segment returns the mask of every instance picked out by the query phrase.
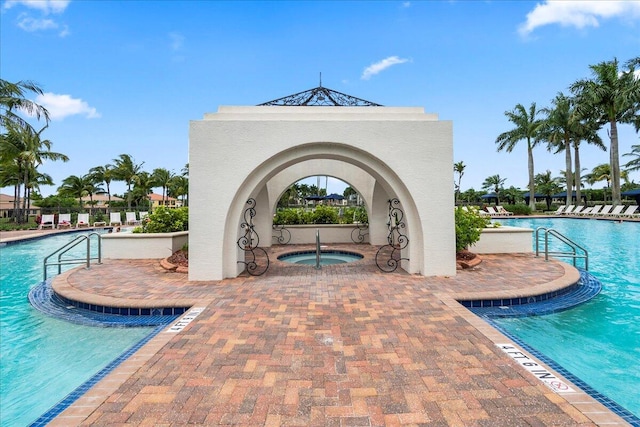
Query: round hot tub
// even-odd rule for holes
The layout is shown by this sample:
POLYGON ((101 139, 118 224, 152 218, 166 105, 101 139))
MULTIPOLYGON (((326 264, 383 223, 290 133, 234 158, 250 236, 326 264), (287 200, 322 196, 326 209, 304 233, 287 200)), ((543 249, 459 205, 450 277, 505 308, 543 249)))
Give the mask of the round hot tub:
MULTIPOLYGON (((363 255, 353 252, 334 250, 321 250, 320 255, 320 266, 347 263, 357 261, 363 258, 363 255)), ((292 252, 281 255, 277 258, 280 261, 297 264, 310 265, 316 265, 316 250, 309 250, 307 251, 302 251, 292 252)))

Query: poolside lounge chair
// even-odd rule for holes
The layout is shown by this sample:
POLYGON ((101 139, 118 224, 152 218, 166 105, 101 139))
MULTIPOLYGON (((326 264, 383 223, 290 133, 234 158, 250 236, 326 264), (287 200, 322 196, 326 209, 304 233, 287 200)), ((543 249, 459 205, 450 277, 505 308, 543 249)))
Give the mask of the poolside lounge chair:
POLYGON ((68 214, 59 214, 57 227, 58 229, 65 228, 71 228, 72 224, 71 223, 71 214, 67 213, 68 214))
POLYGON ((569 214, 572 215, 578 215, 583 211, 584 207, 583 205, 579 205, 569 214))
POLYGON ((619 217, 623 218, 630 218, 639 217, 640 215, 635 213, 638 207, 638 205, 629 205, 624 211, 620 213, 619 217))
POLYGON ((126 217, 125 221, 127 225, 135 225, 139 224, 139 222, 136 217, 136 213, 134 212, 126 212, 126 217))
POLYGON ((625 206, 623 205, 618 205, 614 207, 612 211, 605 214, 604 215, 604 216, 609 217, 619 217, 620 213, 621 213, 625 206))
POLYGON ((110 220, 109 225, 112 226, 116 225, 121 226, 122 226, 121 215, 119 212, 114 212, 116 213, 111 212, 113 213, 110 213, 110 220))
POLYGON ((76 228, 87 227, 89 227, 89 214, 87 213, 79 213, 78 216, 76 224, 76 228))
POLYGON ((139 213, 139 217, 140 221, 144 220, 147 216, 148 218, 149 213, 145 211, 140 211, 139 213))
POLYGON ((555 212, 553 212, 553 215, 559 215, 563 213, 566 207, 565 205, 561 205, 563 206, 559 206, 555 212))
POLYGON ((598 214, 602 208, 602 205, 595 205, 592 209, 587 216, 594 216, 598 214))
POLYGON ((496 205, 496 210, 498 213, 498 214, 506 216, 512 216, 513 214, 513 213, 505 209, 503 206, 499 205, 497 207, 496 205))
POLYGON ((590 214, 593 209, 593 207, 587 207, 579 213, 576 215, 581 216, 586 216, 590 214))
POLYGON ((486 209, 487 213, 492 217, 501 215, 491 206, 487 206, 486 209))
POLYGON ((605 216, 610 212, 613 207, 613 205, 605 205, 599 213, 596 214, 599 216, 605 216))
POLYGON ((561 214, 566 215, 572 214, 574 209, 575 205, 568 205, 564 212, 561 214))
POLYGON ((55 228, 54 215, 52 214, 48 214, 46 215, 42 215, 39 227, 39 229, 49 228, 53 229, 55 228))

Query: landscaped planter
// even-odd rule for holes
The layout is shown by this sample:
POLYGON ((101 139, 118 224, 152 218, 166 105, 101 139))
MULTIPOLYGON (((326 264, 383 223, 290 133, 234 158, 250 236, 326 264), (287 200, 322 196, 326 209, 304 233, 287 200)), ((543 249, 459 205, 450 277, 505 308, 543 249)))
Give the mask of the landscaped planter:
POLYGON ((188 230, 183 232, 163 233, 115 233, 105 234, 101 236, 102 242, 102 257, 105 259, 152 259, 167 258, 180 249, 188 242, 188 230))
MULTIPOLYGON (((285 227, 291 234, 291 240, 287 243, 294 244, 306 244, 315 243, 316 239, 316 230, 319 230, 321 243, 357 243, 352 240, 352 231, 354 238, 358 238, 358 232, 355 224, 313 224, 311 225, 286 225, 285 227)), ((365 236, 363 242, 356 242, 359 243, 368 243, 368 236, 365 236)), ((274 230, 274 234, 276 237, 280 235, 279 232, 274 230)), ((368 229, 364 228, 361 233, 368 233, 368 229)), ((277 240, 274 238, 272 243, 277 244, 277 240)))
POLYGON ((484 228, 481 233, 480 240, 475 244, 469 248, 469 251, 480 254, 505 253, 529 253, 533 251, 533 242, 532 237, 534 230, 527 228, 504 226, 492 228, 484 228))

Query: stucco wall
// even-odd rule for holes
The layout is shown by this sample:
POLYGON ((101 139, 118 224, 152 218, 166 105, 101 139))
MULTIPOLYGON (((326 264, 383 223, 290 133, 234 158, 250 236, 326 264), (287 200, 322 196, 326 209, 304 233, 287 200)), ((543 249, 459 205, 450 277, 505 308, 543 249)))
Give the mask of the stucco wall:
MULTIPOLYGON (((269 107, 221 107, 217 113, 205 115, 204 119, 190 123, 190 266, 189 280, 212 280, 236 276, 242 268, 237 262, 241 253, 236 246, 240 223, 247 199, 258 195, 272 178, 293 165, 312 159, 344 161, 362 170, 375 179, 385 198, 396 197, 402 202, 410 242, 407 252, 410 261, 405 267, 408 272, 427 275, 455 275, 455 239, 453 209, 453 172, 452 122, 438 120, 436 115, 424 113, 423 108, 405 107, 269 107)), ((272 215, 266 205, 264 211, 257 210, 256 215, 272 215)))
POLYGON ((105 259, 159 259, 169 257, 176 251, 182 248, 188 241, 189 232, 164 233, 113 233, 101 235, 102 245, 102 257, 105 259))

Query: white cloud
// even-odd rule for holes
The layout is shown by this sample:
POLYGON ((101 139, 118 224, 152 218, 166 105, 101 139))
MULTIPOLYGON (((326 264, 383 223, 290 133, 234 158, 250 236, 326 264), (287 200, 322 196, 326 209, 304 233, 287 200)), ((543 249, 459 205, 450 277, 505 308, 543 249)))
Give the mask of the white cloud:
POLYGON ((3 8, 9 9, 16 5, 22 5, 28 8, 32 9, 36 9, 45 14, 54 13, 62 13, 66 9, 70 2, 70 0, 6 0, 3 8))
POLYGON ((26 15, 20 15, 18 22, 18 26, 22 29, 28 32, 32 32, 46 30, 57 29, 58 25, 55 21, 45 18, 39 19, 26 15))
POLYGON ((397 56, 390 56, 376 63, 372 64, 364 70, 361 76, 361 80, 368 80, 373 76, 378 74, 384 70, 394 65, 403 63, 410 62, 410 60, 405 58, 400 58, 397 56))
POLYGON ((87 118, 97 118, 102 117, 95 108, 91 107, 84 101, 80 99, 75 99, 68 95, 62 95, 50 93, 45 93, 36 97, 35 102, 47 109, 52 120, 61 120, 69 116, 78 115, 83 115, 87 118))
POLYGON ((182 47, 184 43, 185 37, 179 33, 177 32, 171 32, 170 34, 169 32, 170 46, 171 50, 176 51, 181 50, 182 47))
POLYGON ((547 0, 543 3, 538 3, 532 11, 527 14, 526 22, 520 25, 518 31, 524 37, 539 27, 552 24, 558 24, 562 26, 571 26, 581 29, 587 27, 598 27, 601 20, 616 17, 629 18, 640 17, 640 2, 634 1, 620 1, 616 0, 600 1, 565 0, 547 0))

